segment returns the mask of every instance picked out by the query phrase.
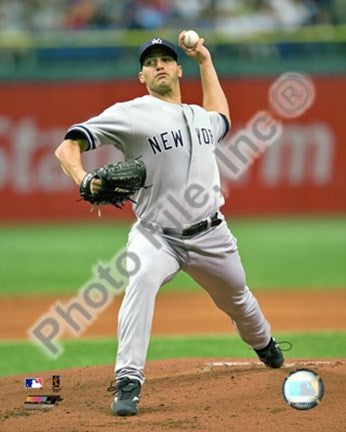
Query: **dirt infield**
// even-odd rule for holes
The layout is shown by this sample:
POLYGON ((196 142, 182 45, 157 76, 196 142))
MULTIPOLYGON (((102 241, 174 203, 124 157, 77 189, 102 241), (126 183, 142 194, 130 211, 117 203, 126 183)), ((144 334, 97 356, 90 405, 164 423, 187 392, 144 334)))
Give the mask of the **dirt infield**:
MULTIPOLYGON (((0 432, 28 431, 35 432, 135 432, 177 432, 185 431, 208 432, 256 432, 267 431, 289 432, 293 431, 340 432, 345 430, 345 362, 333 360, 329 362, 325 360, 311 362, 299 360, 289 364, 280 370, 269 370, 253 360, 242 365, 237 361, 231 366, 232 360, 223 358, 220 365, 213 365, 218 359, 187 359, 149 362, 147 368, 147 380, 143 387, 139 413, 136 417, 122 418, 112 415, 109 407, 112 397, 106 390, 112 371, 112 366, 64 370, 63 387, 60 392, 64 400, 51 410, 39 411, 24 411, 23 404, 26 395, 39 393, 39 390, 26 391, 23 387, 23 376, 0 378, 0 432), (281 395, 283 381, 290 371, 300 367, 308 367, 319 373, 324 382, 326 391, 321 403, 316 407, 308 411, 298 411, 288 406, 281 395)), ((51 376, 47 373, 39 373, 47 382, 51 376)))
MULTIPOLYGON (((303 291, 296 292, 261 292, 256 295, 265 314, 272 326, 273 331, 298 330, 333 330, 345 328, 345 318, 346 290, 332 291, 333 290, 315 292, 303 291)), ((213 333, 235 331, 227 316, 216 307, 209 297, 204 291, 189 293, 160 293, 157 298, 152 334, 193 333, 213 333)), ((20 297, 0 297, 0 334, 2 339, 27 339, 26 331, 39 317, 48 312, 50 308, 58 299, 64 306, 72 296, 39 296, 22 296, 20 297)), ((116 336, 117 313, 120 306, 121 298, 117 296, 111 305, 83 332, 82 337, 99 336, 116 336)))
MULTIPOLYGON (((30 394, 51 394, 49 383, 54 372, 39 372, 46 384, 44 390, 25 390, 23 386, 24 375, 0 378, 0 432, 28 431, 35 432, 128 432, 172 432, 185 431, 208 432, 249 432, 334 431, 344 431, 345 395, 345 376, 346 369, 344 360, 298 361, 289 360, 284 368, 272 371, 252 359, 248 360, 217 359, 185 359, 148 362, 146 369, 147 380, 143 388, 139 415, 131 418, 120 418, 112 415, 109 408, 112 397, 105 390, 113 373, 113 366, 64 369, 61 394, 63 401, 51 410, 39 411, 28 411, 23 408, 25 397, 30 394), (288 406, 284 400, 281 392, 283 381, 290 371, 301 367, 311 368, 322 376, 326 389, 324 398, 318 407, 308 411, 298 411, 288 406)), ((257 297, 274 331, 291 330, 328 330, 345 328, 344 311, 346 291, 305 292, 292 293, 282 292, 259 293, 257 297)), ((213 333, 234 331, 227 317, 215 307, 206 293, 160 294, 157 299, 153 330, 153 334, 190 333, 213 333)), ((2 338, 26 339, 26 330, 57 301, 56 297, 2 297, 0 304, 0 333, 2 338)), ((116 318, 121 298, 116 299, 84 333, 82 337, 95 336, 116 336, 116 318)), ((71 298, 59 296, 59 300, 64 304, 71 298)))

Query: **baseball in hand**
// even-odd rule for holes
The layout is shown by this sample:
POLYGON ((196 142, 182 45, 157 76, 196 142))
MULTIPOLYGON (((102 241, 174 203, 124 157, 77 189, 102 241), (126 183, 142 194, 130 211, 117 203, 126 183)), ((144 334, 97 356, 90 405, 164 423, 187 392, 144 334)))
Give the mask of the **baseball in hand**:
POLYGON ((189 30, 185 32, 185 33, 183 41, 184 45, 188 48, 194 48, 196 45, 199 39, 199 36, 197 32, 193 30, 189 30))

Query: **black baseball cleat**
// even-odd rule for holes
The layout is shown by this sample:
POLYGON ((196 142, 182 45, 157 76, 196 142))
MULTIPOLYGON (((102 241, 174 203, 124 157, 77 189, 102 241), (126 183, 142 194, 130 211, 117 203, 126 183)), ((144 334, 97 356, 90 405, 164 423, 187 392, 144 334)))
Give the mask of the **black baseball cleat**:
POLYGON ((124 377, 115 384, 114 380, 106 390, 109 391, 116 395, 111 405, 111 409, 114 414, 121 416, 128 416, 135 415, 138 411, 138 405, 140 398, 141 384, 138 379, 133 379, 126 377, 124 377))
POLYGON ((283 365, 284 361, 284 357, 278 343, 276 342, 274 338, 271 338, 269 343, 265 348, 258 350, 254 349, 259 358, 265 365, 266 366, 272 368, 279 368, 283 365))

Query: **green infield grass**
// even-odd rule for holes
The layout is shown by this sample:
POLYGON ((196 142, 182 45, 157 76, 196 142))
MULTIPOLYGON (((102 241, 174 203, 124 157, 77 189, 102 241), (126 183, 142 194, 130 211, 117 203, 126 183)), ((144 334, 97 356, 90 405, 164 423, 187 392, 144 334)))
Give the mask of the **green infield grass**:
MULTIPOLYGON (((3 376, 52 370, 59 371, 63 368, 113 364, 116 350, 116 340, 111 338, 105 339, 87 339, 67 340, 62 343, 64 351, 57 359, 48 358, 37 346, 30 342, 17 341, 1 342, 0 347, 1 354, 0 361, 0 375, 3 376)), ((253 350, 240 339, 238 335, 220 334, 216 335, 182 335, 162 337, 153 337, 149 347, 148 360, 197 357, 219 358, 223 357, 234 358, 256 358, 253 350)), ((277 333, 274 335, 278 341, 290 341, 293 345, 292 349, 285 353, 286 358, 346 358, 346 332, 339 331, 335 332, 322 332, 277 333)))
MULTIPOLYGON (((230 228, 238 239, 239 250, 247 273, 248 283, 253 289, 311 289, 346 288, 346 278, 345 254, 346 248, 346 217, 326 218, 297 218, 235 219, 228 221, 230 228)), ((130 223, 114 224, 101 221, 95 224, 0 225, 0 294, 45 293, 75 293, 81 286, 89 281, 92 274, 92 268, 98 261, 111 262, 112 258, 126 245, 127 237, 130 227, 130 223)), ((162 290, 190 290, 199 289, 192 279, 181 272, 162 290)))

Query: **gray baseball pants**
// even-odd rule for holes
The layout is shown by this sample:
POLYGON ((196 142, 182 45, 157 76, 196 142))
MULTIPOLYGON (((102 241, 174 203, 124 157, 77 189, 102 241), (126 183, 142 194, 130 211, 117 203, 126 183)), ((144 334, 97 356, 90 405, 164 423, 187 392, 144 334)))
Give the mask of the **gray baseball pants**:
POLYGON ((127 247, 128 253, 136 254, 140 261, 137 271, 129 276, 129 280, 118 316, 118 349, 115 370, 117 380, 125 376, 145 382, 144 367, 149 343, 156 296, 161 286, 170 280, 180 270, 185 271, 207 291, 217 306, 229 316, 242 339, 253 348, 260 349, 268 344, 271 336, 271 329, 262 312, 256 299, 246 284, 245 273, 238 252, 236 239, 229 230, 225 221, 193 237, 183 239, 165 235, 150 230, 137 221, 130 231, 127 247))

